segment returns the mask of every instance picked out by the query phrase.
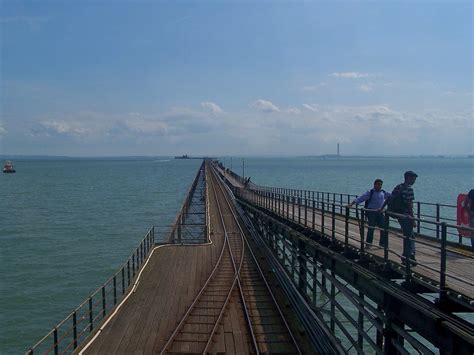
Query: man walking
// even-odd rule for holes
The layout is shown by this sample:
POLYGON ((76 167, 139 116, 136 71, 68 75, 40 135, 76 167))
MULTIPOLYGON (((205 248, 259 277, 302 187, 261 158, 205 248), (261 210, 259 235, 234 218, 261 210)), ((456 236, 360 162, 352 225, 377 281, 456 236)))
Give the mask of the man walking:
POLYGON ((390 198, 385 202, 383 208, 387 203, 389 212, 393 212, 405 216, 401 217, 397 216, 398 221, 401 227, 404 236, 403 243, 403 254, 402 263, 410 262, 414 267, 416 264, 415 253, 415 244, 413 232, 413 228, 416 227, 416 222, 414 219, 413 205, 414 197, 414 192, 412 186, 415 182, 418 175, 412 171, 406 171, 404 174, 404 182, 395 187, 390 198))
MULTIPOLYGON (((384 182, 380 179, 375 179, 373 189, 369 190, 349 204, 348 207, 352 207, 355 203, 357 205, 365 201, 366 214, 368 222, 368 229, 366 239, 367 244, 366 248, 369 249, 373 242, 374 229, 376 225, 380 228, 384 228, 384 217, 381 211, 384 202, 391 194, 381 189, 384 182)), ((385 239, 385 235, 381 230, 380 234, 379 245, 383 247, 386 243, 385 239)))

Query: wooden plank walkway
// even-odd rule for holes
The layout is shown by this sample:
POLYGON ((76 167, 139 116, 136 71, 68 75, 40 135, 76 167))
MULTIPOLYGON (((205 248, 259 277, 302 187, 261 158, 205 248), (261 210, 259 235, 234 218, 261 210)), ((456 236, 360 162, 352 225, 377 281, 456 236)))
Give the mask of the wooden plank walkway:
POLYGON ((92 343, 85 342, 84 346, 88 346, 85 353, 90 354, 119 353, 147 354, 159 352, 196 295, 202 285, 207 278, 213 265, 217 259, 215 243, 209 245, 195 246, 163 246, 156 249, 144 268, 139 280, 138 287, 113 315, 109 317, 105 324, 101 326, 101 330, 92 343))
MULTIPOLYGON (((209 215, 208 226, 210 243, 202 245, 164 245, 155 247, 134 282, 136 283, 117 307, 75 352, 77 354, 126 354, 185 353, 200 353, 203 346, 207 341, 207 335, 214 326, 219 309, 215 308, 216 299, 221 298, 226 289, 220 286, 223 280, 218 281, 215 286, 206 288, 207 293, 199 298, 199 306, 190 308, 218 261, 224 244, 225 234, 217 206, 217 196, 208 193, 209 215), (193 309, 175 337, 171 336, 189 309, 193 309), (169 339, 173 339, 170 346, 169 339)), ((251 337, 244 318, 244 311, 238 291, 234 290, 222 318, 218 324, 209 349, 209 353, 248 354, 254 352, 251 337)), ((262 319, 274 319, 269 315, 258 315, 261 306, 260 301, 252 298, 254 277, 253 272, 246 269, 242 273, 241 280, 251 301, 249 311, 257 324, 258 346, 273 352, 288 353, 283 346, 286 342, 281 339, 273 339, 268 337, 269 330, 262 319)), ((241 235, 237 229, 229 230, 227 226, 227 235, 241 235)), ((303 340, 304 346, 308 349, 307 340, 303 340)), ((298 334, 298 342, 305 336, 298 334)), ((223 216, 230 216, 230 212, 225 212, 223 216)), ((279 334, 275 330, 270 334, 279 334)))

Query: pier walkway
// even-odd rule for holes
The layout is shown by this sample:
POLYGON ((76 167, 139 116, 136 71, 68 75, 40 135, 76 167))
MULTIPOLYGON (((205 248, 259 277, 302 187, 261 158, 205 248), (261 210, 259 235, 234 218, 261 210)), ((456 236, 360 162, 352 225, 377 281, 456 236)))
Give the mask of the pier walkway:
POLYGON ((474 312, 473 252, 455 240, 456 226, 449 225, 438 212, 434 222, 418 203, 418 216, 424 216, 416 238, 418 265, 402 264, 402 234, 387 214, 386 225, 379 233, 389 236, 384 247, 378 247, 379 234, 376 230, 374 245, 368 245, 363 241, 367 226, 362 215, 365 211, 345 207, 354 197, 325 193, 258 186, 222 166, 219 162, 207 160, 201 166, 172 228, 165 238, 156 240, 157 228, 153 227, 122 269, 33 347, 27 353, 124 354, 257 354, 261 353, 308 354, 405 354, 412 353, 435 354, 472 354, 474 350, 474 312))
POLYGON ((207 213, 209 233, 207 242, 200 245, 167 244, 155 247, 137 277, 136 284, 125 299, 95 332, 78 350, 79 354, 127 353, 140 354, 163 353, 224 353, 228 354, 273 353, 311 353, 311 347, 305 337, 299 334, 297 320, 292 316, 283 312, 277 301, 278 296, 273 294, 266 283, 271 282, 260 272, 244 240, 244 233, 225 189, 210 169, 203 169, 206 175, 207 189, 207 213))

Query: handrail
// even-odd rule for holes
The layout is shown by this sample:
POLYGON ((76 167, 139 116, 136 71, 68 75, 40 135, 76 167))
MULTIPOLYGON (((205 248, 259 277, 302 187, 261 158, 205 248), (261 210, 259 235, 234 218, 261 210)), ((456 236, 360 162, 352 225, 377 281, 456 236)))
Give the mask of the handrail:
MULTIPOLYGON (((422 222, 416 228, 416 234, 423 234, 425 237, 439 239, 441 238, 441 222, 446 222, 449 228, 448 233, 449 237, 448 242, 466 246, 469 243, 458 233, 462 226, 453 225, 449 222, 455 222, 456 206, 447 204, 416 201, 414 205, 415 216, 422 222), (426 225, 430 221, 435 221, 440 223, 434 225, 437 229, 431 229, 426 225), (444 215, 443 216, 443 212, 448 212, 444 215)), ((275 194, 280 198, 301 198, 306 204, 315 200, 318 209, 323 204, 334 203, 339 210, 339 214, 343 214, 343 208, 357 197, 357 195, 319 191, 292 189, 276 187, 267 187, 253 184, 249 188, 250 191, 264 193, 271 193, 275 194)), ((351 213, 351 218, 356 218, 355 214, 351 213)))
POLYGON ((175 237, 176 239, 176 233, 178 234, 178 238, 177 242, 180 242, 181 235, 181 231, 180 227, 183 222, 184 224, 185 217, 189 209, 190 204, 201 175, 199 172, 203 172, 205 167, 205 161, 203 160, 198 173, 195 177, 189 189, 185 199, 177 215, 174 223, 173 223, 168 242, 176 242, 175 237))
POLYGON ((132 253, 119 270, 95 291, 83 302, 76 307, 71 313, 62 320, 49 332, 26 352, 27 355, 32 355, 37 352, 48 353, 54 351, 55 354, 68 352, 72 352, 96 327, 95 321, 105 318, 110 311, 124 298, 130 287, 131 283, 137 272, 144 263, 155 243, 155 226, 152 226, 148 231, 139 245, 132 253), (88 319, 88 323, 82 328, 78 330, 78 326, 84 319, 88 319))
MULTIPOLYGON (((336 220, 345 221, 344 241, 338 240, 344 244, 345 249, 349 247, 349 230, 348 225, 350 221, 351 211, 361 211, 362 215, 360 219, 356 217, 361 224, 359 231, 360 251, 364 253, 365 245, 365 232, 366 222, 364 218, 365 212, 374 210, 349 206, 335 203, 310 199, 310 203, 299 196, 283 194, 266 189, 249 189, 234 187, 234 192, 238 197, 255 205, 311 229, 321 228, 320 233, 335 242, 336 234, 342 234, 336 228, 336 220), (314 221, 315 212, 322 218, 319 226, 315 226, 314 221), (308 207, 313 215, 312 226, 308 223, 308 207), (344 209, 345 213, 336 213, 336 207, 344 209), (328 218, 333 224, 325 226, 325 222, 328 218)), ((401 238, 406 238, 399 234, 399 228, 394 229, 390 227, 390 218, 409 218, 420 223, 433 226, 440 230, 441 243, 429 244, 423 243, 440 251, 441 258, 438 271, 439 279, 437 288, 440 300, 444 300, 448 294, 447 277, 471 285, 469 282, 447 272, 448 228, 468 230, 474 232, 474 228, 464 227, 438 220, 428 220, 396 213, 384 211, 385 221, 383 232, 385 236, 396 231, 401 238)), ((395 253, 405 261, 404 255, 399 255, 389 247, 389 238, 385 238, 384 254, 383 259, 386 264, 389 260, 389 253, 395 253)), ((407 260, 404 264, 406 282, 410 281, 414 276, 411 263, 407 260)), ((473 300, 468 300, 468 307, 472 308, 474 304, 473 300)))

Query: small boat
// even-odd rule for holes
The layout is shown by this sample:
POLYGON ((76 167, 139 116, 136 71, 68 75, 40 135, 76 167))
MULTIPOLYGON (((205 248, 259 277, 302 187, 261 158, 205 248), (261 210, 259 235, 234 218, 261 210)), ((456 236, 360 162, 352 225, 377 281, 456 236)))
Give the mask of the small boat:
POLYGON ((10 161, 6 161, 3 168, 3 173, 15 173, 16 171, 13 166, 13 163, 10 161))
POLYGON ((190 159, 190 158, 186 153, 185 155, 177 156, 174 157, 174 159, 190 159))

